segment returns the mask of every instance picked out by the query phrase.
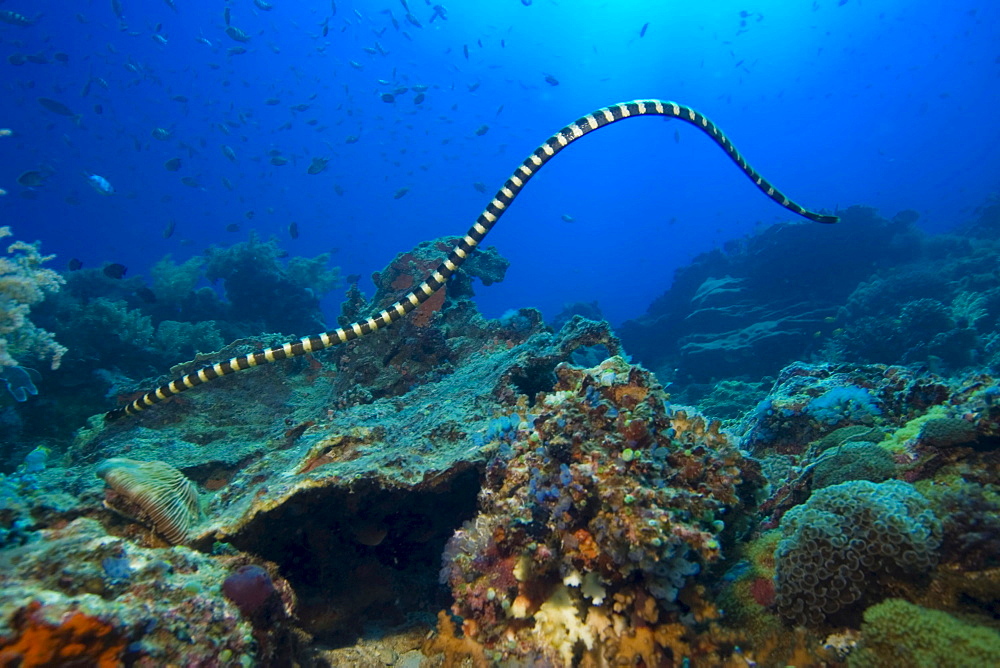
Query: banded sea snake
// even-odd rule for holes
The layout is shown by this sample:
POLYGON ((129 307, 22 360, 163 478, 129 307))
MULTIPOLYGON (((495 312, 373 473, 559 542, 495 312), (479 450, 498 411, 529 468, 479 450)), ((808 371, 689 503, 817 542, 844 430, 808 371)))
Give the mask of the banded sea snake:
POLYGON ((602 108, 566 126, 547 139, 514 171, 463 238, 430 276, 413 291, 374 317, 339 328, 203 367, 157 388, 126 405, 108 412, 104 418, 109 421, 135 414, 170 397, 220 377, 257 366, 322 350, 358 338, 385 327, 402 318, 422 304, 446 283, 493 227, 533 175, 562 149, 590 132, 628 118, 653 115, 679 119, 696 127, 713 139, 753 182, 764 193, 783 207, 810 220, 821 223, 836 223, 839 217, 810 211, 790 200, 754 170, 715 124, 694 109, 672 102, 657 100, 635 100, 602 108))

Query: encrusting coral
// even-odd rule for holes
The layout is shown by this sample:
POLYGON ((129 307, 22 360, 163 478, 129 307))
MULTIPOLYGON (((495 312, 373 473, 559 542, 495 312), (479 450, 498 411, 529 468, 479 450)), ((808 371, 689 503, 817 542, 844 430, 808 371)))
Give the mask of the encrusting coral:
POLYGON ((849 657, 850 668, 894 668, 898 666, 979 666, 1000 665, 1000 634, 994 629, 964 622, 944 612, 923 608, 902 599, 888 599, 866 610, 861 630, 861 647, 849 657))
POLYGON ((200 515, 199 495, 193 483, 174 467, 162 461, 140 461, 124 458, 113 458, 105 461, 96 470, 96 474, 104 480, 115 493, 105 504, 150 523, 156 531, 173 544, 183 543, 187 538, 191 528, 200 515))

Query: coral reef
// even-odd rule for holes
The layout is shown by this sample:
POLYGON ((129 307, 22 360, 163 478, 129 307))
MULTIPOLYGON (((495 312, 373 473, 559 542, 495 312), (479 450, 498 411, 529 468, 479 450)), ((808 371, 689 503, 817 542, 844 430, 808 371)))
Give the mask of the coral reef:
POLYGON ((1000 633, 995 629, 968 623, 943 612, 923 608, 901 599, 889 599, 866 610, 861 630, 860 648, 850 656, 849 667, 854 668, 887 668, 899 666, 984 666, 1000 664, 1000 633))
POLYGON ((859 604, 877 602, 894 580, 913 580, 926 573, 937 563, 937 551, 941 538, 941 525, 926 499, 905 482, 891 481, 876 484, 866 481, 853 481, 824 488, 813 493, 808 502, 791 510, 783 516, 780 527, 783 535, 776 554, 775 605, 785 618, 814 627, 839 614, 841 619, 852 612, 857 614, 859 604))
MULTIPOLYGON (((27 367, 7 366, 1 378, 10 390, 0 424, 10 432, 0 477, 0 662, 166 665, 632 665, 656 666, 917 665, 949 642, 988 662, 1000 590, 1000 383, 991 374, 1000 348, 989 332, 1000 312, 992 237, 922 237, 909 227, 913 215, 887 222, 859 208, 848 216, 849 233, 800 262, 797 245, 815 238, 813 228, 783 225, 695 261, 661 303, 660 340, 638 340, 670 383, 671 399, 647 369, 631 364, 609 325, 580 316, 599 313, 595 304, 570 306, 553 333, 530 307, 485 320, 469 298, 475 280, 501 281, 507 262, 492 249, 479 250, 435 298, 392 327, 330 350, 228 376, 120 423, 86 417, 147 387, 135 378, 160 373, 179 356, 195 358, 173 368, 175 375, 286 340, 257 328, 312 321, 318 310, 305 281, 333 279, 318 260, 287 261, 274 243, 256 240, 178 264, 166 258, 153 272, 153 283, 93 268, 70 272, 64 287, 30 309, 31 320, 63 337, 61 327, 79 327, 61 370, 40 377, 27 367), (277 275, 296 296, 285 312, 236 315, 229 298, 277 275), (856 365, 840 337, 863 321, 882 333, 892 366, 874 354, 878 338, 859 336, 856 365), (68 415, 85 425, 68 444, 33 437, 68 415), (942 261, 945 279, 918 266, 942 261), (736 348, 711 351, 712 335, 736 348), (959 639, 955 619, 967 624, 969 637, 959 639), (817 278, 810 288, 800 277, 808 268, 817 278), (892 322, 911 339, 891 338, 892 322), (100 331, 113 324, 128 340, 100 331)), ((453 243, 444 238, 402 253, 374 277, 377 293, 369 299, 352 283, 340 315, 350 321, 393 302, 426 277, 453 243)))
MULTIPOLYGON (((52 369, 57 369, 66 350, 49 332, 37 326, 28 318, 31 308, 43 300, 45 296, 58 291, 64 281, 58 273, 42 266, 54 256, 42 256, 36 243, 14 242, 7 247, 5 256, 0 257, 0 367, 12 367, 24 362, 48 361, 52 369)), ((4 225, 0 230, 0 240, 11 235, 11 229, 4 225)))
MULTIPOLYGON (((671 619, 670 614, 687 609, 677 595, 699 572, 720 558, 725 515, 739 506, 740 456, 714 424, 667 405, 662 391, 646 372, 613 357, 593 369, 558 366, 556 386, 539 397, 530 414, 511 416, 509 433, 500 438, 500 452, 489 465, 477 516, 456 533, 445 550, 442 578, 452 589, 455 613, 464 618, 468 636, 486 646, 494 657, 524 658, 533 654, 567 666, 580 651, 598 661, 615 656, 624 642, 622 628, 640 618, 652 628, 671 619)), ((672 655, 667 644, 654 640, 645 651, 659 661, 672 655)))
POLYGON ((254 657, 266 657, 276 646, 262 647, 249 624, 241 619, 240 611, 217 593, 227 569, 215 559, 186 548, 148 549, 108 535, 97 521, 82 517, 60 527, 39 531, 31 545, 0 551, 0 661, 6 665, 39 666, 68 665, 133 666, 250 664, 254 657))

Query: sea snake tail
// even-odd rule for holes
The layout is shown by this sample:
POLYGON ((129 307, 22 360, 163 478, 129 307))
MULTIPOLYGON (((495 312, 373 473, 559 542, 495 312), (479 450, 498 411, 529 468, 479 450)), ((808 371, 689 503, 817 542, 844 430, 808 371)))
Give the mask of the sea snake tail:
POLYGON ((350 325, 204 367, 150 391, 135 401, 107 413, 105 419, 109 421, 140 412, 170 397, 223 376, 261 365, 318 351, 359 338, 395 322, 417 308, 445 284, 489 232, 533 175, 563 148, 592 131, 631 117, 655 115, 676 118, 695 126, 715 141, 760 190, 784 208, 813 221, 823 223, 836 223, 839 217, 810 211, 789 199, 754 170, 717 126, 702 114, 688 107, 671 102, 658 100, 635 100, 600 109, 566 126, 550 137, 521 164, 503 185, 472 226, 439 267, 415 290, 377 315, 350 325))

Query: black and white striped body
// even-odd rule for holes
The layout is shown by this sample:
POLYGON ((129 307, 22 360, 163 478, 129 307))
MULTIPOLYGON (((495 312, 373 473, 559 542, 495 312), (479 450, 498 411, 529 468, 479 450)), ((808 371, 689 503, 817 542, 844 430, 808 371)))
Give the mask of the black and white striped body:
POLYGON ((253 367, 325 349, 366 335, 389 325, 405 316, 423 303, 446 283, 489 232, 534 174, 557 153, 574 141, 597 129, 627 118, 654 115, 676 118, 695 126, 712 138, 754 183, 764 193, 784 208, 816 222, 833 223, 839 219, 835 216, 815 213, 790 200, 750 167, 726 136, 707 118, 693 109, 671 102, 656 100, 637 100, 603 108, 568 125, 550 137, 525 160, 506 181, 473 225, 436 270, 412 292, 377 315, 350 325, 208 366, 159 387, 127 405, 106 413, 106 420, 112 420, 139 412, 165 399, 222 376, 253 367))

